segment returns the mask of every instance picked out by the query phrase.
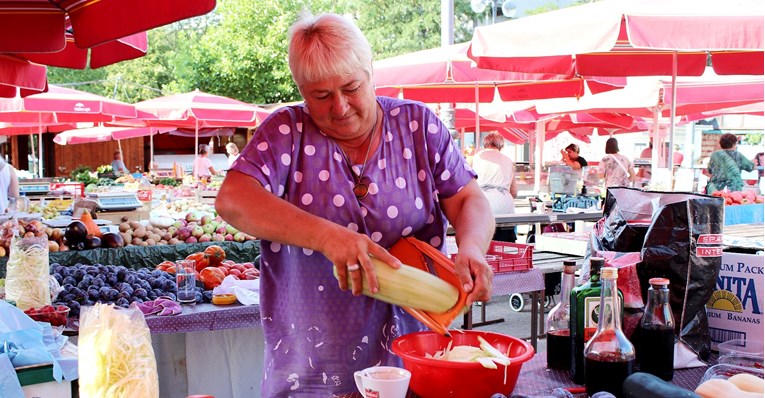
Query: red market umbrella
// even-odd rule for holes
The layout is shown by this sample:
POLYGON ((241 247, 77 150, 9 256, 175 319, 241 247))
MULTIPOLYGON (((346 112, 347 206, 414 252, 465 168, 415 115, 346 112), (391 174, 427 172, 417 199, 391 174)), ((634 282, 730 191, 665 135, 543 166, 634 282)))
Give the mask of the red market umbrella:
MULTIPOLYGON (((110 122, 124 118, 135 118, 138 114, 133 105, 86 92, 58 86, 50 85, 48 91, 44 93, 31 95, 23 98, 19 97, 6 99, 0 98, 0 122, 37 124, 41 136, 46 125, 80 122, 110 122)), ((42 161, 38 166, 39 176, 43 175, 42 161)), ((38 140, 38 154, 42 151, 42 140, 38 140)))
POLYGON ((115 123, 120 125, 139 126, 171 127, 193 129, 195 138, 195 153, 197 153, 199 133, 200 129, 207 128, 232 127, 255 127, 271 113, 263 108, 226 97, 210 94, 196 90, 191 92, 156 98, 134 104, 137 110, 151 114, 154 118, 126 120, 115 123))
POLYGON ((47 69, 44 65, 39 65, 17 57, 0 54, 0 98, 12 98, 18 95, 25 96, 35 93, 40 93, 47 90, 47 69))
POLYGON ((62 51, 66 45, 66 29, 70 27, 76 45, 81 48, 88 48, 185 19, 205 14, 213 10, 216 4, 215 0, 99 0, 19 0, 0 2, 0 52, 19 53, 50 53, 62 51))
MULTIPOLYGON (((716 0, 643 0, 639 1, 605 0, 477 28, 472 39, 469 54, 479 67, 502 70, 569 75, 626 76, 674 76, 698 76, 704 73, 709 55, 717 74, 747 74, 762 75, 764 71, 765 28, 764 13, 761 0, 731 0, 722 7, 716 0)), ((674 126, 670 123, 669 140, 672 146, 674 126)), ((675 106, 673 101, 670 106, 671 119, 674 119, 675 106)))
MULTIPOLYGON (((473 67, 473 61, 466 55, 470 43, 461 43, 454 45, 423 50, 377 61, 373 64, 374 80, 378 95, 397 96, 429 103, 440 103, 444 102, 459 103, 490 102, 495 101, 495 91, 503 101, 507 101, 567 97, 578 97, 584 95, 585 79, 578 77, 573 78, 552 74, 536 74, 500 71, 473 67)), ((599 92, 619 88, 625 83, 623 79, 610 78, 606 79, 591 78, 586 80, 591 92, 599 92)))
POLYGON ((47 53, 17 53, 16 56, 36 63, 63 68, 84 69, 89 66, 92 70, 119 62, 139 58, 146 55, 148 46, 147 33, 142 32, 106 42, 90 48, 81 48, 77 46, 73 34, 66 33, 66 45, 62 51, 47 53))
POLYGON ((168 129, 150 128, 111 127, 110 127, 98 126, 97 127, 73 129, 66 130, 56 135, 52 141, 60 145, 71 145, 101 142, 151 136, 169 131, 168 129))
POLYGON ((760 0, 731 0, 723 6, 716 0, 645 0, 637 1, 605 0, 476 28, 468 55, 482 68, 535 73, 550 73, 564 75, 623 76, 680 75, 699 76, 704 72, 709 54, 717 74, 763 74, 763 51, 765 47, 764 8, 760 0), (676 51, 677 63, 673 69, 673 55, 676 51))

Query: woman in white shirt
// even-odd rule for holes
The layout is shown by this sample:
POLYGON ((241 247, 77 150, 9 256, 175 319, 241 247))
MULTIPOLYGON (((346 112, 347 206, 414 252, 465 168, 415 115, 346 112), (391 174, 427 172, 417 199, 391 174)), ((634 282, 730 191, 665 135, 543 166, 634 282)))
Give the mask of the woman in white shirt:
POLYGON ((20 196, 19 187, 19 181, 14 167, 6 162, 1 156, 0 159, 0 212, 4 213, 8 210, 9 198, 14 198, 18 200, 20 196))
POLYGON ((226 146, 226 150, 228 154, 228 164, 229 170, 233 164, 238 158, 240 154, 239 150, 237 146, 234 142, 229 142, 226 146))
MULTIPOLYGON (((472 167, 478 175, 477 181, 488 200, 494 214, 511 214, 515 212, 514 199, 517 194, 517 188, 514 170, 515 166, 513 160, 500 152, 504 145, 504 138, 499 134, 494 132, 487 135, 483 141, 484 148, 474 155, 472 167)), ((516 236, 514 228, 512 229, 499 229, 495 230, 494 240, 515 242, 516 236)))

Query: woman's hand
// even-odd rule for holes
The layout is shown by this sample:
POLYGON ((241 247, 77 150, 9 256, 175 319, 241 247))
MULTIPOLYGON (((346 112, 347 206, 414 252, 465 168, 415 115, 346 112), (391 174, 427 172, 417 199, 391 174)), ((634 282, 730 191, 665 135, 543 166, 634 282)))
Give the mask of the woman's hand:
POLYGON ((489 301, 491 297, 493 278, 493 272, 485 259, 484 253, 478 247, 460 247, 455 262, 456 271, 464 291, 468 293, 466 305, 470 305, 475 301, 489 301))
POLYGON ((401 262, 382 247, 374 242, 367 236, 342 227, 338 226, 327 233, 321 243, 321 251, 334 265, 337 271, 339 286, 341 290, 348 290, 348 274, 350 274, 351 284, 350 288, 354 295, 360 295, 362 291, 362 277, 366 277, 371 293, 376 294, 379 290, 378 281, 370 258, 370 254, 396 269, 401 267, 401 262))

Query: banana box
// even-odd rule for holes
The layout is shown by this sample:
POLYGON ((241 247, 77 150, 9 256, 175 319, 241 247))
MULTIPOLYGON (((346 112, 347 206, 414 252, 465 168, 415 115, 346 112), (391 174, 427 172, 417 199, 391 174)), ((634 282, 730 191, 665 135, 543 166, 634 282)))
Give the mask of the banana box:
POLYGON ((763 296, 765 289, 763 274, 763 269, 765 265, 765 257, 762 253, 758 255, 723 252, 720 272, 716 282, 716 289, 706 304, 706 308, 713 350, 718 344, 735 339, 763 343, 763 296))

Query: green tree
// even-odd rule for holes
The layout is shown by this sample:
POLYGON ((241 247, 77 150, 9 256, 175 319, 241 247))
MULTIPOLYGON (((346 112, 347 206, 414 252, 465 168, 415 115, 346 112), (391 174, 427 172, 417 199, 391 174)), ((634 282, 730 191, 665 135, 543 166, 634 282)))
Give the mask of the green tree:
MULTIPOLYGON (((401 1, 353 2, 351 8, 359 26, 367 37, 374 52, 375 59, 382 59, 411 52, 440 46, 441 40, 441 0, 399 0, 401 1)), ((465 42, 471 39, 476 16, 470 8, 469 0, 454 0, 455 14, 454 28, 455 32, 455 43, 465 42)))

